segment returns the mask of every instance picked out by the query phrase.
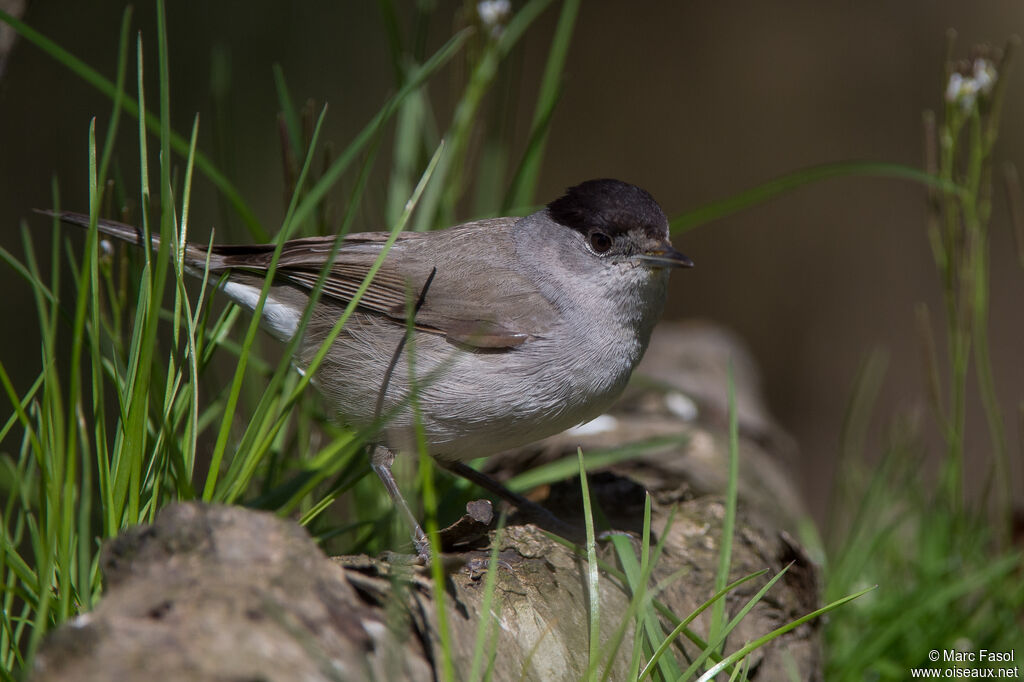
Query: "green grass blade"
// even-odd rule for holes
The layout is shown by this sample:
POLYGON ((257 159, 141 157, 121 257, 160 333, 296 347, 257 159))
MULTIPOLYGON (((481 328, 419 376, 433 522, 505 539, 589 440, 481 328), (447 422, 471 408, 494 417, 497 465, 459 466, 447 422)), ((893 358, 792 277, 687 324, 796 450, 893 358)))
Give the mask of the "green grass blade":
MULTIPOLYGON (((185 375, 179 370, 175 370, 175 381, 168 381, 168 392, 165 398, 164 414, 173 414, 179 409, 174 405, 178 398, 188 401, 188 418, 184 428, 165 430, 160 438, 171 437, 177 443, 175 467, 180 473, 178 491, 185 492, 189 491, 194 466, 198 436, 199 404, 197 387, 199 378, 197 343, 197 323, 201 309, 193 310, 185 285, 186 272, 184 262, 187 240, 189 212, 196 146, 200 118, 196 113, 190 139, 190 152, 186 160, 185 178, 178 238, 174 260, 175 304, 173 339, 180 339, 180 324, 183 319, 186 327, 185 338, 185 360, 191 380, 184 394, 177 393, 185 375)), ((174 359, 173 349, 167 363, 169 368, 174 359)), ((153 488, 159 490, 160 482, 156 481, 153 488)), ((208 279, 208 268, 204 273, 204 280, 208 279)), ((177 422, 172 416, 171 422, 177 422)))
POLYGON ((437 181, 424 198, 413 229, 423 231, 452 222, 456 205, 462 193, 462 179, 467 161, 466 156, 470 134, 474 127, 480 104, 494 79, 500 62, 516 44, 531 24, 550 4, 550 0, 529 0, 511 19, 497 40, 489 42, 471 74, 468 82, 457 104, 451 125, 445 136, 447 143, 447 151, 437 171, 437 181))
MULTIPOLYGON (((290 366, 283 363, 274 371, 238 448, 242 456, 233 459, 224 479, 224 492, 217 497, 232 502, 243 494, 257 467, 277 439, 288 421, 290 412, 309 385, 309 379, 300 378, 292 389, 282 388, 286 377, 290 376, 290 366)), ((358 200, 365 186, 376 150, 376 143, 366 158, 361 172, 351 196, 349 209, 325 262, 331 262, 355 214, 358 200)), ((296 354, 329 273, 329 268, 323 268, 311 292, 294 337, 285 348, 285 356, 290 357, 296 354)), ((299 476, 307 482, 280 509, 291 508, 300 502, 302 497, 318 483, 334 474, 340 467, 323 465, 314 473, 304 472, 299 476)), ((307 376, 314 375, 322 357, 309 365, 306 369, 307 376)), ((348 439, 344 443, 346 452, 358 446, 348 439)), ((336 336, 333 332, 324 343, 323 349, 328 348, 336 336)), ((310 159, 315 145, 311 145, 306 157, 310 159)), ((341 316, 347 321, 350 312, 341 316)), ((316 509, 323 509, 318 503, 316 509)), ((343 156, 350 154, 347 149, 343 156)))
POLYGON ((454 36, 428 60, 411 74, 403 86, 385 105, 381 110, 364 128, 349 145, 345 153, 335 160, 305 195, 297 208, 293 219, 299 223, 304 222, 313 212, 355 157, 370 141, 377 133, 379 129, 394 113, 402 102, 411 95, 433 74, 453 57, 463 44, 468 35, 465 30, 454 36))
MULTIPOLYGON (((41 372, 25 394, 19 398, 15 406, 17 407, 0 429, 0 442, 3 442, 10 433, 14 426, 21 423, 21 417, 25 412, 27 406, 33 402, 43 386, 46 378, 45 372, 41 372)), ((0 361, 0 371, 3 371, 3 363, 0 361)), ((17 398, 17 394, 13 393, 14 397, 17 398)), ((13 384, 10 388, 13 390, 13 384)))
POLYGON ((769 569, 764 569, 739 579, 725 586, 700 605, 675 627, 671 633, 661 642, 650 659, 636 679, 643 680, 653 671, 654 667, 676 639, 682 634, 688 625, 707 609, 715 604, 722 602, 727 594, 743 584, 766 574, 769 569))
MULTIPOLYGON (((277 440, 288 421, 291 410, 304 393, 310 382, 300 380, 294 389, 283 389, 287 396, 282 402, 279 397, 285 378, 291 376, 289 364, 279 363, 258 403, 254 414, 238 448, 243 457, 233 457, 226 476, 224 500, 235 500, 241 496, 265 455, 277 440)), ((368 181, 380 139, 378 134, 369 152, 365 154, 361 170, 350 196, 348 208, 339 230, 324 262, 332 262, 357 212, 357 206, 368 181)), ((309 299, 292 340, 287 345, 284 352, 285 357, 292 357, 297 353, 330 272, 329 268, 323 267, 309 295, 309 299)), ((332 475, 338 468, 331 466, 311 476, 304 474, 311 485, 332 475)), ((306 372, 315 373, 316 366, 310 365, 306 372)), ((351 150, 346 150, 342 156, 348 155, 351 150)), ((300 501, 294 498, 289 503, 300 501)))
MULTIPOLYGON (((451 630, 448 622, 446 578, 441 558, 441 549, 437 518, 438 499, 434 480, 433 461, 430 457, 419 398, 420 386, 415 364, 416 356, 414 325, 415 320, 414 301, 410 298, 407 302, 407 312, 406 353, 408 365, 410 407, 412 412, 425 518, 425 528, 431 551, 430 569, 433 601, 437 618, 437 631, 440 639, 441 677, 446 682, 454 682, 455 678, 451 630)), ((442 152, 440 147, 416 189, 403 217, 403 222, 407 220, 413 208, 432 177, 442 152)))
MULTIPOLYGON (((58 620, 63 621, 72 614, 72 596, 77 594, 78 608, 88 608, 92 601, 94 550, 91 530, 92 476, 90 437, 94 438, 97 450, 106 450, 107 442, 100 312, 99 301, 101 294, 95 239, 88 239, 88 266, 81 271, 88 276, 87 311, 82 320, 88 333, 89 376, 91 380, 91 412, 93 416, 92 434, 79 415, 87 409, 81 404, 79 391, 73 389, 69 413, 67 448, 64 469, 61 541, 67 553, 61 561, 61 576, 57 589, 62 598, 58 620), (81 480, 76 480, 81 467, 81 480)), ((94 127, 90 127, 90 184, 90 212, 94 217, 102 200, 101 189, 104 185, 117 136, 127 68, 131 8, 126 8, 123 14, 119 41, 117 75, 112 111, 102 152, 97 164, 95 150, 94 127)))
POLYGON ((497 583, 499 549, 502 545, 505 517, 504 512, 499 518, 491 545, 489 559, 484 581, 484 589, 479 612, 479 619, 469 676, 465 679, 474 682, 480 678, 484 655, 489 641, 495 641, 491 635, 492 630, 496 635, 499 627, 500 614, 492 614, 497 583))
POLYGON ((538 94, 531 128, 530 141, 516 174, 504 206, 505 210, 531 205, 539 177, 550 121, 557 103, 567 55, 580 5, 580 0, 564 0, 562 9, 552 42, 538 94))
MULTIPOLYGON (((633 459, 658 453, 660 451, 677 451, 689 441, 689 435, 654 438, 609 449, 589 452, 585 455, 586 470, 590 471, 633 459)), ((564 480, 577 474, 577 463, 570 459, 563 458, 531 469, 506 481, 506 487, 515 492, 523 492, 539 486, 564 480)))
POLYGON ((309 383, 333 342, 367 290, 391 247, 408 222, 413 211, 418 204, 430 180, 434 175, 444 152, 444 143, 438 146, 406 206, 406 210, 392 229, 377 258, 368 270, 367 275, 356 291, 346 308, 318 352, 314 357, 296 389, 296 393, 304 389, 309 383))
POLYGON ((309 149, 281 230, 276 240, 275 250, 265 276, 265 280, 248 326, 242 346, 243 350, 233 376, 224 414, 211 458, 210 468, 203 488, 202 499, 208 501, 214 499, 222 460, 227 448, 228 440, 241 393, 242 383, 248 362, 249 352, 253 345, 264 306, 273 282, 274 275, 284 242, 288 239, 294 226, 302 222, 295 219, 301 189, 308 174, 313 154, 327 109, 326 105, 321 112, 314 130, 312 143, 309 149))
POLYGON ((783 194, 813 183, 839 177, 861 176, 894 178, 917 182, 944 192, 957 194, 965 191, 960 186, 916 168, 899 164, 869 161, 844 161, 818 165, 798 170, 733 195, 679 215, 670 221, 670 229, 675 234, 682 234, 701 225, 720 219, 783 194))
MULTIPOLYGON (((23 22, 0 10, 0 20, 9 25, 24 39, 40 48, 45 53, 102 93, 112 98, 116 96, 116 86, 94 69, 78 58, 23 22)), ((203 153, 196 153, 195 164, 229 201, 243 221, 252 236, 258 240, 266 240, 267 232, 235 187, 203 153)), ((175 133, 171 138, 171 149, 182 155, 187 154, 188 141, 175 133)), ((123 110, 132 117, 139 118, 140 103, 129 97, 124 97, 123 110)), ((149 112, 144 112, 142 119, 148 129, 154 132, 160 132, 160 118, 149 112)))
POLYGON ((397 114, 394 141, 393 163, 388 184, 388 196, 385 217, 388 225, 394 224, 402 213, 405 202, 413 188, 418 164, 427 151, 437 146, 439 139, 435 123, 432 117, 425 86, 411 93, 402 103, 397 114))
POLYGON ((4 248, 0 246, 0 259, 10 267, 30 284, 34 291, 42 295, 45 299, 51 303, 57 303, 57 299, 48 287, 39 279, 17 258, 11 254, 4 248))
MULTIPOLYGON (((998 578, 1020 568, 1022 564, 1022 557, 1019 553, 1004 556, 993 562, 982 570, 978 570, 957 579, 950 575, 947 581, 938 584, 930 592, 919 595, 919 599, 872 634, 871 640, 861 648, 865 656, 873 656, 865 660, 874 660, 882 655, 888 647, 909 628, 919 627, 920 620, 928 618, 929 614, 942 614, 959 599, 975 593, 998 578)), ((850 597, 845 598, 847 601, 874 588, 870 588, 850 597)))
POLYGON ((285 80, 283 69, 279 64, 275 63, 272 68, 275 87, 278 99, 278 105, 282 113, 289 140, 293 150, 304 154, 299 116, 295 108, 285 80))
POLYGON ((592 671, 589 678, 593 680, 600 661, 600 596, 599 569, 596 551, 596 541, 589 489, 583 455, 581 448, 577 448, 578 462, 578 470, 581 484, 585 527, 586 533, 586 549, 587 567, 586 582, 588 590, 589 634, 588 661, 588 670, 592 671))
MULTIPOLYGON (((622 615, 612 638, 605 643, 605 670, 601 678, 602 682, 611 674, 615 658, 629 622, 635 620, 634 644, 630 664, 630 680, 637 680, 644 647, 644 634, 652 642, 662 642, 665 636, 657 615, 651 607, 653 600, 662 589, 662 585, 656 586, 653 590, 648 587, 653 569, 657 563, 671 530, 677 507, 672 507, 652 557, 650 550, 651 518, 651 499, 648 493, 645 497, 644 523, 641 541, 641 556, 639 564, 632 550, 632 543, 626 536, 615 534, 611 538, 632 596, 626 613, 622 615)), ((656 662, 664 679, 675 679, 681 673, 673 659, 667 658, 656 662)), ((667 580, 667 584, 671 584, 685 573, 686 569, 681 569, 667 580)))
MULTIPOLYGON (((165 18, 162 1, 157 3, 158 67, 161 115, 156 127, 160 134, 161 211, 159 220, 161 241, 155 257, 143 248, 145 262, 136 305, 133 335, 128 348, 128 365, 122 389, 118 387, 123 416, 111 461, 111 500, 106 504, 108 532, 113 533, 125 525, 141 522, 143 509, 149 505, 143 498, 142 484, 144 473, 152 470, 156 435, 150 427, 150 408, 159 402, 158 394, 164 378, 156 358, 162 304, 174 241, 174 212, 170 189, 171 138, 169 116, 169 84, 165 18)), ((149 207, 151 186, 148 177, 146 124, 139 120, 140 176, 142 191, 141 214, 145 241, 149 239, 151 228, 149 207)), ((138 81, 140 101, 144 101, 142 41, 137 39, 138 81)))
MULTIPOLYGON (((680 679, 690 679, 712 654, 718 654, 727 636, 775 584, 785 575, 792 564, 788 564, 774 576, 753 596, 749 599, 735 616, 720 631, 709 636, 707 645, 702 652, 691 664, 680 679)), ((725 668, 732 663, 726 663, 727 659, 723 659, 714 666, 720 670, 725 668)), ((724 600, 717 600, 715 604, 720 604, 724 600)))
MULTIPOLYGON (((725 505, 725 516, 723 521, 719 561, 715 583, 716 590, 722 589, 727 585, 731 563, 732 547, 735 525, 738 489, 739 463, 738 419, 737 415, 733 364, 731 358, 728 365, 727 382, 729 418, 728 424, 729 442, 729 469, 725 505)), ((717 601, 712 611, 711 625, 709 629, 709 640, 715 640, 725 621, 725 600, 717 601)))
POLYGON ((2 362, 0 362, 0 383, 3 387, 19 421, 24 429, 27 436, 30 439, 32 448, 38 453, 43 452, 43 446, 39 439, 39 435, 32 425, 32 420, 26 408, 28 401, 20 398, 2 362))
MULTIPOLYGON (((138 118, 138 130, 140 173, 140 215, 143 234, 143 244, 149 244, 151 240, 151 232, 149 222, 149 214, 151 194, 148 167, 148 144, 147 127, 144 119, 138 118)), ((136 82, 140 108, 145 109, 144 66, 144 54, 141 32, 137 37, 136 46, 136 82)), ((143 260, 147 268, 151 267, 152 259, 151 249, 143 247, 143 260)))
MULTIPOLYGON (((613 565, 598 559, 598 564, 601 570, 619 582, 624 584, 628 582, 627 576, 613 565)), ((549 532, 544 532, 545 536, 567 548, 581 558, 585 558, 585 552, 568 540, 549 532)), ((652 603, 661 616, 672 623, 678 625, 680 619, 674 615, 670 609, 655 599, 652 603)), ((682 634, 695 644, 702 649, 706 649, 709 644, 689 629, 684 629, 682 634)), ((712 652, 710 658, 716 662, 721 659, 712 652)))
POLYGON ((774 630, 770 633, 750 642, 709 669, 699 678, 697 682, 709 682, 720 672, 729 666, 744 658, 753 651, 780 636, 789 632, 803 624, 829 612, 875 589, 878 586, 873 586, 835 601, 825 606, 774 630))
MULTIPOLYGON (((441 548, 437 515, 438 501, 434 478, 434 463, 429 454, 425 431, 418 396, 419 389, 415 377, 415 351, 411 343, 407 343, 410 381, 410 400, 413 416, 424 512, 424 527, 429 543, 431 555, 430 568, 433 601, 437 619, 437 630, 441 661, 440 677, 446 682, 454 682, 455 678, 451 630, 449 625, 446 598, 447 593, 445 570, 441 559, 441 548)), ((414 318, 410 311, 408 318, 408 339, 412 340, 414 318)))

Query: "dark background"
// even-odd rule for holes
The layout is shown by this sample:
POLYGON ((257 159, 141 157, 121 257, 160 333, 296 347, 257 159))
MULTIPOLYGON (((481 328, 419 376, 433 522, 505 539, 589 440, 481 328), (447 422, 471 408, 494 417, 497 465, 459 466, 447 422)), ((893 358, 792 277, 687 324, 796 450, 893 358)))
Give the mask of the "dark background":
MULTIPOLYGON (((977 42, 1003 43, 1011 34, 1024 32, 1024 7, 1018 2, 841 2, 631 3, 590 1, 581 8, 536 198, 547 202, 569 185, 591 177, 616 176, 649 189, 671 216, 804 166, 848 158, 922 165, 921 111, 941 108, 945 31, 958 30, 957 56, 977 42)), ((927 241, 925 193, 919 185, 890 179, 846 178, 820 183, 676 238, 676 246, 696 260, 698 268, 674 276, 667 318, 710 318, 735 329, 748 341, 762 368, 770 407, 802 446, 798 476, 819 519, 827 504, 843 417, 859 364, 877 347, 890 353, 889 373, 874 419, 880 432, 894 414, 908 410, 927 415, 914 305, 924 301, 941 321, 940 291, 927 241)), ((294 99, 330 103, 324 138, 342 147, 378 110, 395 85, 383 25, 375 2, 172 2, 167 3, 174 128, 187 136, 195 112, 200 112, 200 147, 217 158, 265 225, 274 230, 285 209, 271 65, 281 63, 294 99), (230 91, 215 105, 210 76, 214 53, 225 56, 231 65, 230 91)), ((59 178, 64 206, 87 209, 87 129, 93 115, 102 136, 110 110, 110 101, 24 40, 10 57, 0 87, 0 245, 20 255, 19 222, 45 228, 29 209, 50 204, 51 178, 59 178)), ((1024 393, 1022 281, 1001 186, 997 185, 992 225, 992 360, 1016 464, 1017 490, 1022 488, 1017 406, 1024 393)), ((30 1, 24 20, 113 79, 122 2, 30 1)), ((0 271, 6 332, 0 335, 0 358, 22 391, 35 376, 38 354, 34 311, 28 286, 4 266, 0 271)), ((518 149, 525 143, 539 81, 559 10, 555 3, 528 33, 512 63, 509 117, 518 149)), ((1024 67, 1013 65, 995 162, 1024 160, 1024 67)), ((156 108, 156 27, 152 3, 140 2, 133 18, 146 44, 148 103, 156 108)), ((364 206, 359 230, 382 228, 389 153, 385 150, 364 206)), ((978 483, 987 469, 989 447, 981 412, 971 409, 968 482, 978 483)), ((197 174, 192 204, 192 227, 203 235, 221 216, 212 186, 197 174)), ((456 65, 430 85, 439 119, 446 126, 462 74, 456 65)), ((428 35, 436 48, 459 26, 463 3, 438 2, 428 35)), ((125 116, 118 158, 130 180, 137 164, 136 124, 125 116)), ((398 2, 399 14, 411 16, 410 2, 398 2)), ((235 228, 228 238, 245 240, 245 232, 235 228)))

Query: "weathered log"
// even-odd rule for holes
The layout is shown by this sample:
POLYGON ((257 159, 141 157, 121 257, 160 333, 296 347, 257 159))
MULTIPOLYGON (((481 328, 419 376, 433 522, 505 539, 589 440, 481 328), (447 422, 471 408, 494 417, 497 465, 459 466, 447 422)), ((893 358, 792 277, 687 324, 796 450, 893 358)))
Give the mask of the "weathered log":
MULTIPOLYGON (((440 676, 442 649, 432 584, 425 568, 363 556, 327 558, 298 526, 267 513, 194 503, 173 505, 161 511, 153 525, 129 530, 104 548, 105 594, 95 609, 50 634, 37 657, 34 680, 435 680, 440 676)), ((514 470, 525 461, 559 456, 581 444, 585 451, 658 436, 679 436, 640 456, 591 476, 592 497, 613 528, 629 532, 636 551, 646 488, 652 495, 652 529, 657 538, 665 537, 665 551, 653 570, 652 585, 679 574, 657 598, 681 619, 714 593, 725 506, 722 500, 727 458, 725 368, 730 357, 736 369, 741 435, 741 486, 730 577, 734 579, 767 568, 774 574, 792 562, 788 573, 742 621, 727 640, 727 652, 818 607, 817 570, 790 535, 802 515, 799 499, 778 458, 791 445, 762 407, 752 366, 734 340, 709 326, 671 326, 657 335, 643 370, 659 381, 640 383, 600 427, 563 435, 495 462, 498 474, 514 470)), ((588 595, 585 563, 574 551, 514 517, 501 536, 493 604, 483 614, 488 551, 485 546, 448 556, 444 601, 456 679, 468 679, 476 651, 495 680, 575 680, 584 677, 588 663, 588 595), (481 623, 492 623, 484 645, 478 644, 481 623)), ((820 678, 818 628, 812 622, 787 634, 752 654, 749 678, 760 680, 820 678)), ((602 657, 610 657, 611 680, 627 679, 632 639, 631 622, 618 654, 611 656, 615 630, 625 620, 631 595, 611 575, 601 575, 600 598, 602 657)), ((570 524, 578 524, 581 496, 578 480, 546 487, 544 504, 570 524)), ((727 598, 727 611, 732 615, 766 582, 767 576, 742 586, 727 598)), ((683 667, 699 650, 682 637, 671 653, 683 667)), ((477 508, 459 532, 488 521, 489 510, 477 508)), ((690 627, 706 635, 711 617, 706 611, 690 627)), ((600 543, 602 559, 617 563, 611 542, 600 543)))

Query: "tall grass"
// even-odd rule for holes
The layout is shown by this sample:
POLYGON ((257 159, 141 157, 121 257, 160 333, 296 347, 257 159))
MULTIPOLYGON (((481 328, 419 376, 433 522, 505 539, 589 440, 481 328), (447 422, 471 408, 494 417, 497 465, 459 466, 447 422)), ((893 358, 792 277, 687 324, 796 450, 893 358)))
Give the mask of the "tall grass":
MULTIPOLYGON (((1013 41, 998 59, 989 49, 974 52, 989 59, 996 76, 994 87, 971 98, 950 88, 940 121, 932 113, 925 114, 926 170, 960 191, 929 194, 930 212, 927 231, 943 295, 946 358, 939 359, 931 311, 921 303, 916 310, 931 406, 944 449, 937 481, 929 473, 927 438, 907 420, 897 420, 880 458, 864 450, 874 399, 884 379, 885 355, 873 354, 863 367, 848 414, 834 522, 828 532, 830 561, 826 597, 842 594, 865 582, 879 582, 879 591, 838 614, 826 630, 829 647, 828 671, 831 679, 907 679, 912 668, 943 668, 942 673, 965 673, 950 668, 965 666, 928 658, 929 651, 1011 651, 1020 647, 1024 596, 1024 557, 1010 541, 1014 510, 1009 475, 1009 453, 1003 415, 995 395, 988 336, 989 236, 992 195, 992 152, 997 141, 1001 106, 1013 41), (972 399, 980 403, 988 425, 989 451, 976 446, 967 458, 967 409, 972 399), (966 493, 964 483, 967 468, 989 470, 981 497, 966 493), (979 389, 973 396, 968 387, 972 369, 979 389)), ((974 62, 954 63, 949 56, 944 75, 947 84, 958 68, 974 68, 974 62)), ((982 668, 1007 666, 981 660, 967 666, 982 668)))
MULTIPOLYGON (((187 137, 170 130, 171 89, 164 5, 158 0, 156 110, 149 110, 143 74, 144 38, 134 42, 134 94, 129 87, 131 13, 122 22, 117 73, 111 81, 30 27, 0 12, 22 37, 111 98, 112 116, 102 137, 89 125, 89 228, 84 237, 67 234, 54 222, 47 268, 42 268, 30 228, 22 226, 24 254, 0 253, 35 298, 41 340, 38 375, 28 388, 14 386, 1 360, 0 383, 13 412, 0 426, 0 657, 0 678, 9 680, 29 666, 41 638, 49 629, 92 607, 101 589, 99 543, 134 524, 150 521, 162 507, 176 500, 240 503, 296 516, 316 534, 354 551, 374 552, 406 542, 405 529, 391 533, 390 506, 375 480, 364 480, 366 433, 338 428, 307 397, 311 371, 299 376, 285 362, 269 362, 261 352, 256 320, 211 299, 205 280, 198 294, 183 272, 182 245, 188 237, 192 181, 211 183, 256 240, 268 240, 270 233, 226 175, 197 146, 199 118, 187 137), (119 185, 108 181, 116 134, 124 119, 135 119, 138 128, 139 222, 145 233, 161 235, 160 250, 110 258, 95 223, 119 185), (342 527, 324 513, 346 491, 354 501, 342 527), (215 365, 235 368, 227 382, 206 382, 215 365), (150 178, 147 168, 155 150, 160 177, 150 178)), ((344 178, 351 188, 341 213, 339 237, 352 227, 383 138, 393 139, 386 199, 392 237, 405 225, 429 230, 456 222, 469 185, 476 184, 474 208, 481 216, 524 210, 532 204, 580 2, 563 1, 535 105, 530 136, 523 151, 492 135, 479 155, 471 143, 483 103, 496 86, 504 63, 552 0, 526 0, 499 31, 476 24, 456 33, 432 55, 425 50, 426 11, 420 6, 407 36, 390 0, 379 0, 396 74, 394 94, 340 152, 320 142, 327 109, 296 108, 281 68, 270 74, 278 93, 289 203, 274 243, 327 226, 328 201, 344 178), (450 121, 437 121, 429 97, 433 77, 454 58, 465 59, 468 74, 450 121)), ((1021 594, 1010 583, 1016 555, 994 556, 984 527, 957 505, 916 528, 920 554, 910 557, 897 545, 902 529, 870 514, 892 511, 892 492, 879 483, 847 547, 833 554, 828 606, 728 654, 722 644, 739 621, 783 574, 773 575, 739 613, 726 618, 723 597, 762 572, 729 583, 731 524, 724 531, 716 594, 684 618, 665 610, 648 582, 663 547, 651 544, 649 500, 639 555, 625 538, 613 536, 619 567, 599 563, 591 551, 587 585, 597 595, 602 580, 615 579, 632 596, 627 614, 607 615, 592 604, 589 678, 606 679, 630 625, 631 679, 709 678, 721 669, 742 678, 741 660, 750 650, 857 596, 882 567, 901 566, 921 611, 975 599, 981 606, 949 625, 986 623, 999 643, 1021 594), (667 653, 682 635, 703 652, 685 671, 667 653), (596 637, 602 618, 617 617, 612 647, 600 651, 596 637), (713 627, 704 638, 689 628, 694 619, 711 608, 713 627), (959 579, 950 575, 950 551, 976 570, 959 579), (998 609, 986 599, 999 589, 1009 596, 1009 607, 998 609)), ((984 189, 997 118, 977 113, 959 121, 984 141, 960 175, 954 147, 937 170, 876 163, 842 163, 809 168, 680 216, 671 222, 677 233, 825 178, 864 173, 916 180, 933 188, 947 226, 967 225, 982 239, 988 215, 984 189)), ((842 644, 889 625, 872 646, 886 656, 895 641, 907 652, 922 651, 906 638, 912 617, 892 618, 897 603, 879 594, 852 616, 835 617, 830 627, 833 671, 857 671, 842 644)), ((984 354, 985 290, 956 288, 953 301, 973 300, 968 327, 950 326, 969 337, 956 356, 948 422, 959 424, 965 352, 972 347, 987 396, 992 374, 984 354)), ((434 481, 425 457, 420 478, 428 530, 453 501, 450 481, 434 481)), ((572 461, 525 474, 512 485, 523 487, 565 476, 572 461)), ((482 622, 472 669, 485 679, 493 672, 483 648, 493 641, 482 622)), ((733 421, 727 518, 734 518, 738 449, 733 421)), ((646 443, 618 452, 588 454, 588 466, 620 459, 663 443, 646 443)), ((950 429, 950 458, 962 454, 962 430, 950 429)), ((974 251, 972 273, 985 275, 986 260, 974 251)), ((354 301, 331 332, 336 337, 354 308, 354 301)), ((931 498, 909 502, 918 518, 931 498)), ((455 676, 449 657, 441 669, 445 679, 455 676)), ((959 499, 953 477, 946 500, 959 499)), ((953 277, 954 288, 972 286, 953 277)), ((56 186, 52 206, 61 207, 56 186)))
MULTIPOLYGON (((196 147, 198 117, 187 139, 170 131, 171 88, 164 5, 158 1, 156 36, 158 71, 156 112, 149 111, 143 73, 145 44, 141 33, 130 56, 131 12, 124 12, 116 80, 111 82, 44 36, 4 13, 0 17, 30 42, 112 98, 112 116, 104 137, 99 140, 93 123, 88 130, 90 222, 84 241, 54 223, 47 280, 37 260, 32 231, 23 224, 24 255, 1 254, 25 280, 36 301, 42 343, 38 377, 27 390, 15 388, 0 361, 0 382, 13 410, 1 429, 0 488, 4 490, 0 540, 0 669, 5 680, 30 663, 42 635, 50 628, 91 607, 101 588, 98 564, 100 542, 127 527, 152 520, 159 509, 174 500, 243 502, 288 513, 301 512, 302 522, 313 525, 330 501, 362 479, 364 433, 337 430, 316 413, 300 407, 321 352, 305 377, 290 371, 288 362, 268 364, 258 356, 256 315, 245 319, 235 307, 218 308, 204 286, 197 299, 183 269, 183 245, 189 237, 189 202, 194 174, 218 187, 257 239, 268 234, 230 182, 196 147), (137 274, 122 276, 102 246, 95 223, 113 191, 107 177, 122 113, 138 121, 139 224, 145 235, 160 234, 160 251, 139 250, 137 274), (227 384, 211 385, 201 401, 197 389, 212 366, 227 361, 236 369, 227 384), (326 444, 311 449, 309 435, 323 428, 332 435, 326 444), (62 280, 70 274, 74 293, 70 302, 61 298, 62 280), (154 145, 159 159, 159 178, 148 174, 154 145), (135 62, 134 95, 127 94, 127 72, 135 62), (245 389, 259 376, 260 392, 245 389)), ((342 234, 350 228, 381 138, 394 115, 424 96, 428 81, 472 40, 482 41, 488 69, 496 68, 548 2, 534 0, 515 15, 501 35, 464 29, 434 53, 405 64, 392 97, 341 152, 318 174, 311 171, 326 107, 303 140, 282 71, 275 72, 288 141, 298 160, 286 216, 276 235, 277 246, 312 221, 342 177, 353 172, 357 178, 342 221, 342 234)), ((442 157, 454 179, 432 177, 436 159, 417 187, 400 198, 406 213, 392 223, 393 238, 411 216, 424 189, 438 187, 451 197, 473 155, 467 147, 442 157)), ((463 102, 480 101, 490 80, 471 79, 463 102)), ((393 538, 373 532, 370 551, 391 545, 393 538)), ((358 295, 332 331, 337 336, 358 301, 358 295)), ((362 520, 348 530, 355 543, 368 524, 362 520)), ((464 138, 474 119, 467 111, 459 125, 464 138)), ((398 144, 419 149, 424 141, 415 138, 398 144)))

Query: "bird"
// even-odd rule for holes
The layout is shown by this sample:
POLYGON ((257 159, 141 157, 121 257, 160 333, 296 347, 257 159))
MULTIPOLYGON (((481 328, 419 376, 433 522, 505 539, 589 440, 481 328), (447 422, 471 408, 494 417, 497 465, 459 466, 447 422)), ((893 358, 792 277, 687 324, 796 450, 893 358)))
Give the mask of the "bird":
MULTIPOLYGON (((481 482, 465 461, 523 446, 600 416, 620 394, 643 355, 663 309, 671 270, 692 267, 693 261, 672 247, 666 215, 649 192, 623 181, 605 178, 583 181, 529 216, 481 219, 434 232, 399 232, 356 307, 311 377, 334 418, 358 429, 380 425, 373 439, 372 468, 409 523, 417 553, 429 561, 429 543, 390 471, 397 452, 416 452, 416 422, 419 418, 429 454, 444 467, 481 482)), ((293 364, 304 373, 386 246, 388 232, 365 232, 345 235, 301 238, 283 242, 259 324, 273 337, 287 343, 301 332, 293 364), (322 270, 327 275, 304 330, 299 325, 322 270)), ((276 244, 241 245, 187 243, 183 253, 186 270, 207 279, 236 304, 253 312, 273 262, 276 244)), ((144 237, 137 227, 110 220, 98 220, 100 233, 140 246, 144 237)), ((77 212, 50 212, 62 221, 88 227, 89 217, 77 212)), ((160 237, 152 236, 149 247, 158 249, 160 237)))

